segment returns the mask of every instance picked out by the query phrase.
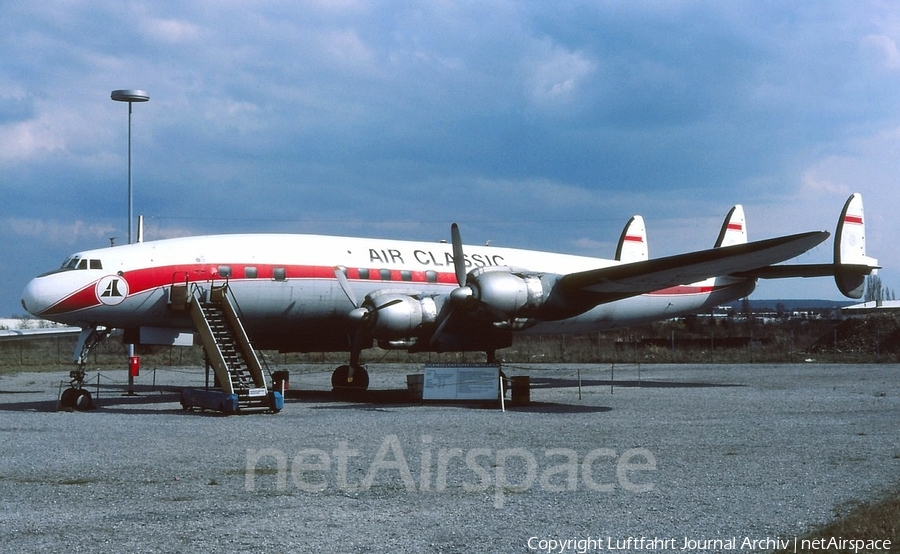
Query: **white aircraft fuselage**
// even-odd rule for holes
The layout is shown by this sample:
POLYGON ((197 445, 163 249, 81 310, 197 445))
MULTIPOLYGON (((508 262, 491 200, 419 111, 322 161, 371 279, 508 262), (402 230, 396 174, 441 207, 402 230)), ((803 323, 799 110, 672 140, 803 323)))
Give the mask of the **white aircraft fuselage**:
POLYGON ((331 378, 335 391, 365 390, 369 379, 360 354, 372 345, 415 352, 483 351, 489 363, 496 363, 496 351, 511 345, 514 333, 555 334, 596 332, 699 312, 751 294, 758 278, 817 277, 832 275, 839 290, 852 299, 861 297, 866 277, 878 269, 877 261, 866 254, 862 196, 853 193, 843 207, 835 232, 833 264, 781 264, 823 243, 830 233, 814 231, 749 242, 743 209, 739 204, 730 209, 712 249, 650 259, 642 217, 632 216, 620 236, 614 260, 489 246, 463 246, 458 225, 452 224, 450 244, 316 235, 254 234, 199 236, 146 242, 80 252, 68 258, 59 269, 32 279, 22 293, 22 307, 35 316, 82 328, 73 357, 72 386, 61 394, 61 406, 88 410, 92 399, 83 386, 88 352, 114 328, 122 329, 128 344, 191 344, 199 337, 228 399, 189 393, 181 405, 210 407, 229 412, 258 404, 260 396, 268 399, 268 409, 281 410, 279 397, 268 391, 254 349, 307 352, 349 351, 349 363, 337 367, 331 378))
MULTIPOLYGON (((348 336, 358 323, 349 316, 355 307, 335 276, 335 267, 343 269, 353 293, 358 299, 380 291, 404 295, 446 297, 458 287, 451 244, 314 235, 246 234, 176 238, 79 252, 66 260, 61 269, 34 278, 23 290, 22 303, 27 311, 45 319, 86 328, 100 326, 134 330, 151 328, 192 331, 190 316, 169 308, 171 286, 188 283, 209 286, 227 282, 240 311, 245 328, 257 347, 285 351, 348 351, 348 336)), ((568 318, 532 321, 509 331, 546 334, 600 331, 691 313, 746 296, 755 288, 755 278, 720 277, 603 303, 568 318)), ((623 263, 616 260, 487 246, 465 246, 466 272, 478 268, 527 268, 529 273, 561 275, 600 269, 623 263)), ((447 343, 426 344, 416 339, 435 330, 426 326, 411 329, 408 340, 396 343, 419 350, 451 350, 447 343)), ((453 342, 452 350, 484 350, 483 340, 453 342)))

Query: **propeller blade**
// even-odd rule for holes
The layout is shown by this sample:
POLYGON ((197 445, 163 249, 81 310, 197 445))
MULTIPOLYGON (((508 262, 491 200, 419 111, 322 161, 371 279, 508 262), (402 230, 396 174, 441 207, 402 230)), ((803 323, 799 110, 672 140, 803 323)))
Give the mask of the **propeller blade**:
POLYGON ((459 227, 455 222, 451 226, 451 238, 455 272, 457 281, 460 287, 465 286, 467 272, 465 266, 465 262, 461 237, 459 227))
POLYGON ((453 307, 452 303, 448 303, 445 309, 441 311, 442 315, 440 322, 435 330, 432 334, 429 340, 429 346, 434 347, 446 324, 450 319, 453 313, 453 307))
POLYGON ((346 275, 341 267, 335 266, 334 268, 335 276, 343 292, 354 307, 359 308, 360 304, 358 303, 350 285, 346 275))

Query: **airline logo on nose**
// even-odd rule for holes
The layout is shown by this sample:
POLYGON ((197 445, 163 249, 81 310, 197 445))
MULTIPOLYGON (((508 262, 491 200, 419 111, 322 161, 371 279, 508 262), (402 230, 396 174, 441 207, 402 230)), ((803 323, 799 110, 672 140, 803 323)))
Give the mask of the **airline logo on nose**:
POLYGON ((96 294, 99 301, 105 305, 112 306, 120 304, 128 296, 129 288, 127 281, 123 277, 117 276, 107 276, 98 281, 96 288, 96 294))

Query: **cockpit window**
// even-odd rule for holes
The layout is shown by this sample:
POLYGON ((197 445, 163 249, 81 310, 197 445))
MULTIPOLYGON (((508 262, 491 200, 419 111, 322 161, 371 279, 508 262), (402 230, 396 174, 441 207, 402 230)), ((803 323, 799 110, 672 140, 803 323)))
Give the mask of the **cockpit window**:
POLYGON ((86 269, 99 270, 103 269, 101 260, 95 259, 81 258, 78 254, 65 260, 59 270, 84 270, 86 269))
POLYGON ((101 259, 82 258, 81 255, 73 255, 66 259, 60 267, 59 269, 43 274, 42 276, 50 275, 55 273, 76 270, 103 270, 103 265, 101 259))

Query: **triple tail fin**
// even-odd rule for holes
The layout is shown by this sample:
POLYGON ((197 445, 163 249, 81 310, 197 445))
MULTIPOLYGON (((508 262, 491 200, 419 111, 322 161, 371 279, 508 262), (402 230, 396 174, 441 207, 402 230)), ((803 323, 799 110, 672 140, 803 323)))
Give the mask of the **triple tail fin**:
POLYGON ((732 207, 726 216, 715 244, 716 248, 738 244, 744 244, 748 242, 745 217, 742 205, 739 204, 732 207))
POLYGON ((646 229, 643 218, 639 215, 634 215, 627 223, 619 239, 615 255, 615 259, 621 262, 628 263, 646 261, 649 257, 646 229))

